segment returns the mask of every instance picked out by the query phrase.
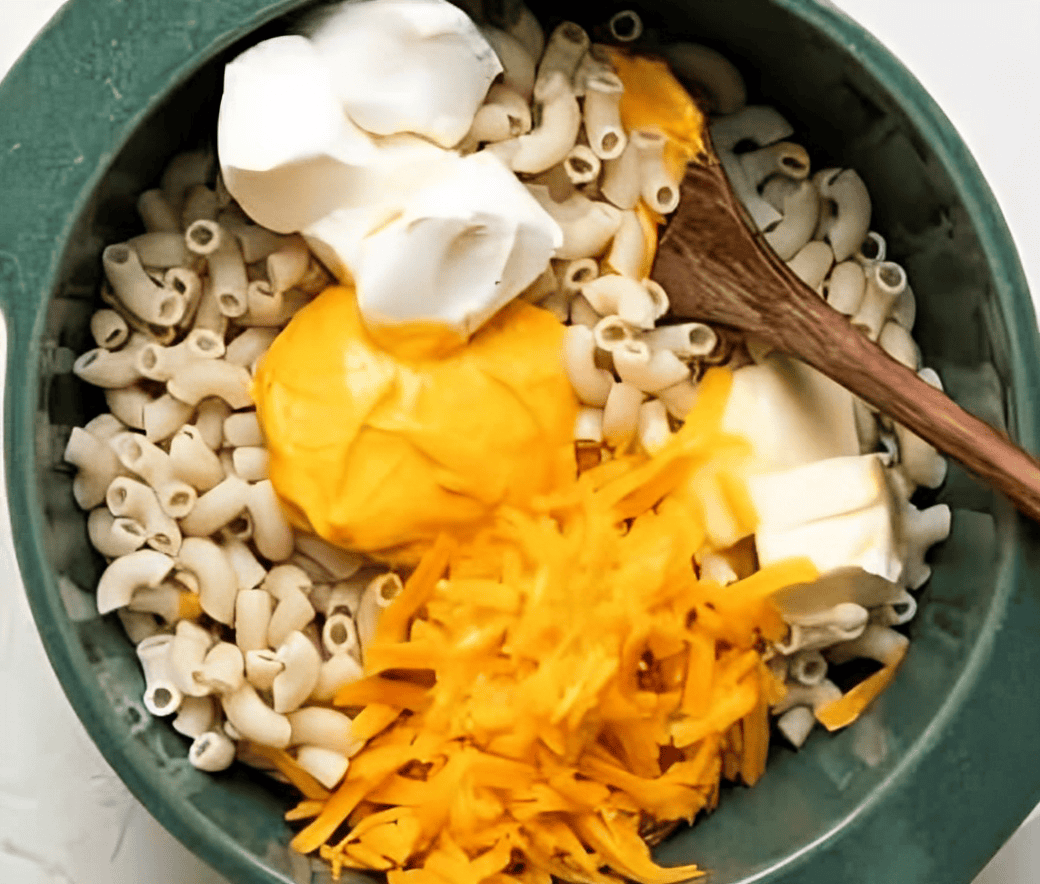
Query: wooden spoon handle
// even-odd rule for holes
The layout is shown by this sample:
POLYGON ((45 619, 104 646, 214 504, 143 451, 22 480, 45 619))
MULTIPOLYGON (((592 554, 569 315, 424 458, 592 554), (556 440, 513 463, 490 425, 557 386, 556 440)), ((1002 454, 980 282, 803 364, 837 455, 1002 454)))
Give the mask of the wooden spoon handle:
POLYGON ((1006 495, 1019 510, 1032 519, 1040 522, 1040 463, 999 431, 965 411, 939 390, 922 380, 915 372, 890 357, 814 294, 799 301, 801 310, 786 312, 780 327, 773 327, 775 343, 825 374, 896 421, 1006 495), (792 346, 790 335, 796 335, 797 346, 792 346))
POLYGON ((727 325, 758 336, 787 354, 805 361, 1004 493, 1023 513, 1040 522, 1040 463, 1000 433, 967 412, 874 344, 805 284, 744 224, 737 202, 717 160, 688 165, 679 210, 661 241, 652 275, 668 291, 674 315, 727 325))

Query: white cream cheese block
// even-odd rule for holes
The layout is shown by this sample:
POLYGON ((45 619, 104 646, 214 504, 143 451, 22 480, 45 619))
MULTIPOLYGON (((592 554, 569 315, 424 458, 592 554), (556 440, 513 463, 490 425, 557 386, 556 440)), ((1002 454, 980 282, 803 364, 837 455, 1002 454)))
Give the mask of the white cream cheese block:
POLYGON ((344 110, 357 125, 372 133, 384 135, 406 132, 418 134, 445 148, 456 146, 469 130, 475 114, 495 77, 503 71, 498 56, 470 18, 460 9, 445 0, 351 0, 322 10, 300 28, 329 66, 333 88, 344 110))
POLYGON ((563 241, 563 232, 497 157, 484 151, 456 159, 449 173, 413 194, 398 217, 361 241, 355 276, 360 310, 367 325, 389 326, 416 320, 445 324, 467 337, 494 313, 537 279, 563 241))

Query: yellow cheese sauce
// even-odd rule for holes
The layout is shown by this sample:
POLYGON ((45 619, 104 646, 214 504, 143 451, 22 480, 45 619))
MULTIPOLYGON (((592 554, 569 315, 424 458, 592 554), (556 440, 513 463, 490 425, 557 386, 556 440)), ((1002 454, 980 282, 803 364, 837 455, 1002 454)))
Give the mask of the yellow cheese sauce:
POLYGON ((296 526, 392 564, 412 564, 441 530, 463 539, 481 526, 500 503, 522 506, 533 497, 572 482, 576 471, 572 435, 578 404, 560 361, 564 327, 548 312, 521 301, 510 304, 489 321, 465 346, 445 355, 410 358, 383 350, 363 327, 352 288, 337 286, 326 290, 295 316, 259 363, 252 391, 270 455, 270 478, 296 526))

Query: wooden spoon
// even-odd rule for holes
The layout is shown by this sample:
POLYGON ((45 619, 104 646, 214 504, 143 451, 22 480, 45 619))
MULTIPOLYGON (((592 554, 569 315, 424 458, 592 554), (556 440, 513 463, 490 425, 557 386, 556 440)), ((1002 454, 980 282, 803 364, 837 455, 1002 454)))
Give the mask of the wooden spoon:
POLYGON ((968 413, 872 342, 803 282, 780 259, 744 222, 740 206, 719 163, 709 148, 707 162, 691 161, 682 184, 680 204, 661 240, 652 275, 668 292, 673 313, 681 317, 725 325, 757 336, 780 351, 803 360, 961 464, 1008 497, 1021 512, 1040 522, 1040 463, 998 431, 968 413))

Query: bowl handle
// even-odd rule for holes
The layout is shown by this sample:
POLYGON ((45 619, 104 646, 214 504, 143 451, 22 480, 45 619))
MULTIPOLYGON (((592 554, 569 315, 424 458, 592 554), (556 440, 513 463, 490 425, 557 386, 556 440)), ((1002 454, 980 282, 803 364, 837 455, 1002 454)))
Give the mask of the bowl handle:
POLYGON ((7 346, 9 350, 16 337, 21 339, 22 335, 21 330, 32 323, 32 310, 26 299, 25 284, 22 278, 22 268, 18 258, 8 252, 0 251, 0 308, 7 319, 7 346))
MULTIPOLYGON (((7 323, 7 334, 8 368, 13 369, 19 364, 15 358, 25 358, 25 349, 31 339, 30 332, 33 321, 34 309, 27 296, 21 265, 16 255, 0 249, 0 309, 7 323)), ((7 384, 8 390, 12 386, 9 380, 7 384)))
POLYGON ((12 403, 10 399, 12 389, 24 389, 24 384, 13 384, 13 377, 20 369, 24 371, 31 363, 29 351, 32 338, 31 334, 34 321, 35 305, 28 295, 21 263, 16 255, 0 248, 0 309, 6 322, 7 339, 6 412, 10 412, 12 403))
POLYGON ((33 454, 31 444, 31 434, 26 433, 26 428, 31 426, 34 397, 28 376, 38 361, 31 353, 32 332, 36 307, 28 296, 22 267, 16 255, 0 248, 0 310, 6 323, 6 354, 5 389, 3 395, 3 435, 7 496, 12 519, 26 515, 28 511, 28 500, 25 496, 26 488, 21 487, 21 480, 33 472, 25 466, 32 463, 33 454))

